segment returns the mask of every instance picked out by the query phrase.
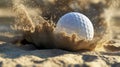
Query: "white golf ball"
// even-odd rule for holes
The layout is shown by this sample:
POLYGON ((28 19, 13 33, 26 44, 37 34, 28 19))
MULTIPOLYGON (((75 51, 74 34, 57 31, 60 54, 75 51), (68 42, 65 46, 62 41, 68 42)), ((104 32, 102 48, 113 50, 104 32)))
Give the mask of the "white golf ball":
POLYGON ((94 35, 94 30, 93 25, 89 19, 90 18, 88 18, 84 15, 80 13, 76 12, 71 12, 69 13, 68 13, 64 15, 58 20, 57 25, 55 31, 58 33, 62 31, 64 31, 69 34, 77 33, 77 34, 81 39, 92 40, 94 35))

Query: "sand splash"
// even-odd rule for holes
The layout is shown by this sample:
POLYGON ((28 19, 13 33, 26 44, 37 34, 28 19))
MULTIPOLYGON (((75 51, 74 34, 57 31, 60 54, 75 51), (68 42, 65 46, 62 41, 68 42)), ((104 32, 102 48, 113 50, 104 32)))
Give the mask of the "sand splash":
POLYGON ((104 11, 109 9, 111 5, 108 3, 111 3, 111 1, 103 0, 102 1, 96 0, 98 1, 90 0, 92 1, 86 0, 87 1, 81 0, 75 0, 77 1, 71 0, 66 0, 62 1, 58 0, 53 1, 55 0, 50 1, 48 0, 48 2, 44 3, 44 1, 40 0, 39 2, 38 0, 30 1, 32 0, 28 1, 27 0, 25 1, 23 0, 23 2, 20 2, 15 5, 16 2, 14 0, 13 5, 14 11, 16 15, 16 22, 13 26, 13 28, 22 32, 23 32, 23 37, 29 42, 34 44, 39 48, 58 48, 67 50, 76 51, 83 49, 89 50, 93 50, 97 49, 106 44, 111 40, 111 36, 110 25, 108 18, 105 13, 107 13, 104 11), (76 33, 71 34, 73 35, 67 35, 63 30, 62 32, 58 34, 54 33, 55 26, 59 18, 64 14, 71 11, 75 11, 80 12, 84 14, 90 18, 90 19, 93 23, 95 30, 95 35, 92 41, 81 40, 76 34, 76 33), (34 9, 38 9, 38 14, 37 16, 32 14, 31 13, 28 8, 33 8, 34 6, 34 9))

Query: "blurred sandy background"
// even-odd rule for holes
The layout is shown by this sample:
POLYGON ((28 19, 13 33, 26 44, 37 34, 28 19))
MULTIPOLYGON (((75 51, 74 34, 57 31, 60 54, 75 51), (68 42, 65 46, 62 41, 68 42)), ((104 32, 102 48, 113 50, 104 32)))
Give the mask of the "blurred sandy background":
MULTIPOLYGON (((13 30, 9 27, 15 23, 14 11, 13 13, 11 6, 12 6, 12 1, 10 0, 0 0, 0 44, 0 67, 119 67, 120 65, 120 45, 120 5, 119 7, 120 1, 118 0, 119 1, 114 0, 112 1, 114 2, 116 1, 116 4, 112 6, 106 12, 106 17, 108 21, 110 21, 111 28, 112 32, 112 37, 111 35, 112 39, 111 44, 109 44, 106 48, 111 51, 110 52, 100 51, 94 51, 80 52, 82 51, 76 52, 71 52, 58 49, 49 49, 39 50, 32 48, 31 50, 31 45, 29 48, 29 46, 22 48, 14 45, 16 44, 11 44, 11 42, 15 42, 13 41, 21 38, 18 37, 22 35, 21 34, 13 30)), ((48 3, 46 2, 51 0, 43 0, 44 3, 48 3)), ((90 0, 96 2, 100 0, 90 0)), ((31 10, 31 13, 36 14, 36 13, 31 10)), ((37 10, 36 8, 35 10, 37 10)), ((52 3, 52 0, 51 1, 52 3)))

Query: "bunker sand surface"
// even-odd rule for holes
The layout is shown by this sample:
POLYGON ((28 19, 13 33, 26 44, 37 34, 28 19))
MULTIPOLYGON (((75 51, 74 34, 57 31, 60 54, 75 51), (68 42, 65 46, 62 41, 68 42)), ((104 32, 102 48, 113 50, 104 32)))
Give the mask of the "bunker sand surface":
MULTIPOLYGON (((3 67, 9 66, 14 67, 20 66, 23 67, 25 66, 30 67, 36 66, 47 67, 61 67, 78 66, 82 66, 99 67, 110 67, 108 66, 115 67, 120 66, 120 47, 120 28, 119 20, 115 20, 110 22, 115 24, 111 25, 111 29, 113 34, 111 37, 112 37, 112 40, 109 41, 109 44, 106 44, 101 47, 100 49, 99 45, 97 49, 96 47, 96 50, 90 51, 78 50, 80 51, 74 52, 68 51, 60 49, 35 49, 37 48, 30 44, 20 45, 22 44, 16 44, 16 42, 18 42, 22 39, 22 35, 21 31, 16 31, 11 29, 10 25, 13 25, 15 21, 14 20, 14 16, 15 15, 11 14, 11 10, 10 12, 8 7, 8 11, 4 11, 5 13, 5 17, 4 14, 2 15, 1 16, 2 19, 0 19, 0 43, 1 41, 0 50, 0 66, 3 67), (3 16, 4 18, 6 20, 3 20, 3 16), (6 17, 6 13, 8 13, 7 15, 6 17)), ((115 13, 118 13, 117 15, 119 14, 118 12, 117 9, 115 13)), ((4 10, 4 8, 1 8, 1 10, 4 10)), ((37 33, 35 34, 39 35, 37 33)), ((35 31, 37 32, 39 31, 35 31)), ((74 39, 74 36, 73 37, 74 39)))

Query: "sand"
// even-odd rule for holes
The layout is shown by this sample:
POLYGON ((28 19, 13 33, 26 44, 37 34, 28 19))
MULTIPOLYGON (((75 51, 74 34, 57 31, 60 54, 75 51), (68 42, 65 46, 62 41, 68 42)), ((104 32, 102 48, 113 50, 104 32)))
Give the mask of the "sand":
MULTIPOLYGON (((90 51, 88 50, 81 50, 73 52, 69 50, 57 49, 58 48, 50 49, 38 49, 33 45, 29 43, 27 44, 21 45, 20 42, 23 38, 23 33, 22 33, 19 31, 13 30, 11 27, 11 25, 15 24, 15 16, 14 12, 11 11, 11 8, 7 8, 10 6, 4 6, 6 5, 1 6, 0 4, 1 8, 0 6, 0 67, 120 67, 120 22, 119 24, 120 20, 117 18, 120 18, 120 16, 119 9, 112 10, 110 13, 113 11, 116 14, 112 14, 112 19, 110 16, 111 22, 111 26, 112 36, 111 34, 112 39, 107 43, 103 45, 95 50, 90 51)), ((33 11, 29 11, 34 13, 33 15, 37 15, 35 14, 33 9, 33 11)), ((52 0, 51 1, 51 3, 53 3, 52 0)), ((108 15, 107 18, 109 19, 108 15)), ((95 2, 97 2, 96 0, 95 2)), ((57 19, 56 17, 55 19, 57 19)), ((4 4, 4 1, 3 2, 4 4)), ((36 10, 37 12, 37 9, 36 10)))
POLYGON ((1 52, 0 57, 1 55, 0 59, 0 63, 1 61, 0 66, 3 67, 25 67, 23 66, 28 67, 40 67, 38 66, 43 67, 82 67, 80 66, 85 67, 110 67, 108 66, 115 67, 119 67, 120 63, 119 65, 120 59, 120 54, 119 50, 118 52, 96 52, 92 51, 86 52, 71 52, 58 49, 53 49, 37 50, 30 50, 28 51, 17 48, 14 46, 10 44, 5 44, 2 46, 0 46, 0 54, 1 52))

